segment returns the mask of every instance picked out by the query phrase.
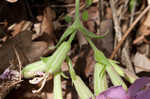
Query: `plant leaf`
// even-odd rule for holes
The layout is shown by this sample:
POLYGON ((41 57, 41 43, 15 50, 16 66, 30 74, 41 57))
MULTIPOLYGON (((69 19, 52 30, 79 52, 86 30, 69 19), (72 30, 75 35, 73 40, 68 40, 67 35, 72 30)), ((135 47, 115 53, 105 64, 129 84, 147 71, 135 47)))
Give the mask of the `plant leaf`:
POLYGON ((93 0, 86 0, 86 4, 88 8, 92 3, 93 0))
POLYGON ((87 21, 88 19, 88 11, 86 10, 82 13, 82 17, 83 21, 87 21))
POLYGON ((84 27, 81 25, 80 24, 79 31, 80 31, 86 36, 90 38, 104 38, 107 34, 108 32, 103 35, 104 36, 99 36, 95 34, 94 33, 89 31, 84 27))
POLYGON ((64 18, 67 23, 70 23, 72 21, 72 17, 68 16, 64 16, 66 17, 64 18))

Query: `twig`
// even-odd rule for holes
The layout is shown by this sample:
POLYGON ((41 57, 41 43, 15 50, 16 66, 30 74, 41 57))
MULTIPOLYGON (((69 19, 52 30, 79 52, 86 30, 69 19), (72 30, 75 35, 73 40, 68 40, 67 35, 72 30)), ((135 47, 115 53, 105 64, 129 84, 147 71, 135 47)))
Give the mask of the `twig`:
POLYGON ((21 81, 21 69, 22 65, 19 54, 16 49, 17 48, 13 47, 15 53, 18 61, 19 67, 19 81, 21 81))
MULTIPOLYGON (((110 4, 112 9, 113 17, 114 24, 115 28, 114 26, 116 32, 115 39, 116 37, 118 41, 120 41, 122 36, 122 34, 119 21, 116 13, 117 12, 115 6, 114 1, 112 0, 110 0, 110 4)), ((117 45, 117 41, 116 40, 115 45, 117 45)))
MULTIPOLYGON (((122 34, 123 34, 121 30, 120 23, 120 21, 119 20, 116 11, 117 13, 114 2, 113 0, 110 0, 110 3, 113 15, 113 19, 115 27, 115 32, 116 30, 115 39, 116 37, 114 46, 116 47, 118 41, 119 42, 122 38, 122 34)), ((126 65, 126 66, 128 69, 129 70, 134 73, 134 70, 132 65, 131 60, 129 56, 129 53, 130 55, 128 48, 129 50, 129 41, 127 41, 126 40, 125 45, 121 52, 121 60, 124 65, 126 65)))
POLYGON ((144 39, 144 35, 139 36, 141 37, 136 38, 133 42, 133 44, 136 44, 144 39))
POLYGON ((117 46, 114 50, 110 58, 111 59, 113 59, 119 48, 120 48, 124 41, 127 37, 134 27, 145 14, 149 11, 150 7, 150 5, 148 5, 144 10, 136 19, 131 25, 125 33, 122 38, 117 45, 117 46))
POLYGON ((99 21, 101 22, 103 20, 104 14, 104 1, 103 0, 99 0, 99 18, 100 16, 99 21))

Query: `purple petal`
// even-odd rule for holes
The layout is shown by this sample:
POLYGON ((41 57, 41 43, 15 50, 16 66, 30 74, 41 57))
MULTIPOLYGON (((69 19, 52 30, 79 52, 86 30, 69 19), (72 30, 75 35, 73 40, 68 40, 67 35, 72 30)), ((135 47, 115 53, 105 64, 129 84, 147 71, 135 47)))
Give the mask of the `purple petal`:
POLYGON ((130 99, 128 95, 124 89, 120 86, 116 86, 116 87, 109 88, 109 89, 99 94, 96 98, 97 99, 130 99))
MULTIPOLYGON (((145 88, 147 84, 149 84, 150 83, 150 78, 149 77, 143 77, 135 81, 134 84, 131 85, 130 88, 128 89, 128 93, 130 97, 135 97, 140 91, 144 91, 144 92, 141 92, 141 95, 143 93, 144 94, 145 91, 144 90, 141 90, 145 88)), ((139 99, 138 97, 137 99, 139 99)), ((146 97, 145 99, 147 99, 146 97)), ((147 92, 146 92, 147 93, 147 92)), ((140 94, 139 95, 140 95, 140 94)), ((135 98, 136 99, 136 98, 135 98)), ((149 99, 150 99, 150 98, 149 99)))
POLYGON ((138 92, 135 97, 132 98, 134 99, 150 99, 150 87, 149 89, 138 92))
POLYGON ((8 76, 10 73, 10 69, 8 68, 6 69, 5 70, 0 76, 0 79, 4 79, 3 80, 7 78, 8 78, 8 76))
POLYGON ((11 70, 9 68, 5 69, 5 71, 0 75, 0 79, 3 80, 12 80, 15 79, 13 80, 18 79, 19 75, 19 72, 15 70, 11 70))

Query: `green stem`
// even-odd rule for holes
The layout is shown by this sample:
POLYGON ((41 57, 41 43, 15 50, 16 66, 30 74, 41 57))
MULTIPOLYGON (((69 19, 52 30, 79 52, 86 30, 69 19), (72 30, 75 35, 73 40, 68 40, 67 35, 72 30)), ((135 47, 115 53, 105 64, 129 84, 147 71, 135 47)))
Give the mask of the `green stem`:
POLYGON ((67 61, 67 63, 69 67, 69 72, 71 76, 72 80, 76 80, 76 74, 72 66, 72 62, 70 58, 69 57, 68 55, 66 59, 67 61))
POLYGON ((75 36, 76 32, 75 30, 74 34, 73 32, 68 41, 70 43, 71 43, 75 36))
POLYGON ((87 40, 94 51, 98 50, 97 49, 95 45, 89 37, 86 37, 87 40))
POLYGON ((79 19, 79 12, 80 0, 76 0, 75 5, 75 13, 76 11, 75 16, 75 20, 79 19))

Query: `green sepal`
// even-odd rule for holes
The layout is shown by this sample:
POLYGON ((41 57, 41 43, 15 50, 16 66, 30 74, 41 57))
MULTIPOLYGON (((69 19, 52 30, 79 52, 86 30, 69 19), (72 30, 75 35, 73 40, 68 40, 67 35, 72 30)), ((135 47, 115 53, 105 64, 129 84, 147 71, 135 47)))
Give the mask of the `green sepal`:
POLYGON ((23 77, 27 79, 30 78, 34 77, 35 73, 38 72, 45 72, 47 68, 45 63, 42 61, 39 61, 32 63, 25 66, 22 71, 21 74, 22 72, 23 77))
POLYGON ((50 60, 50 56, 48 57, 40 57, 41 61, 43 61, 45 63, 49 62, 47 61, 50 60))

